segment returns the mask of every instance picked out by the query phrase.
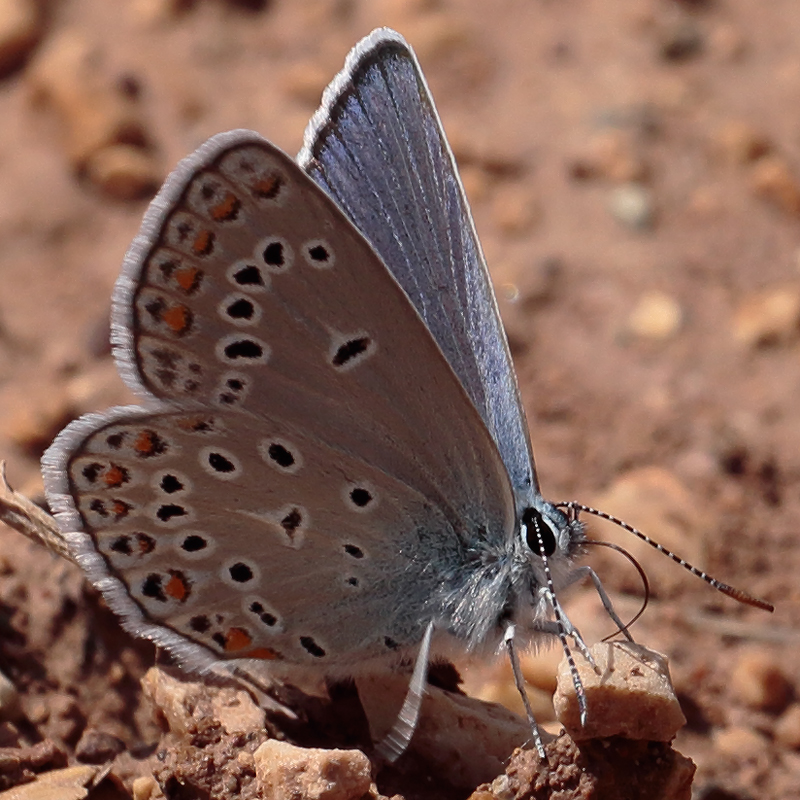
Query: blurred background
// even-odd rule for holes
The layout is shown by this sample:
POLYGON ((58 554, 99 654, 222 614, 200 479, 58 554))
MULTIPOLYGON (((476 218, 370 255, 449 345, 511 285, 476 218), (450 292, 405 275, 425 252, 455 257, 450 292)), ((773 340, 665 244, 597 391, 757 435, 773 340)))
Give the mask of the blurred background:
MULTIPOLYGON (((294 155, 322 92, 353 44, 377 25, 399 29, 417 51, 459 164, 495 284, 519 374, 543 491, 552 500, 576 499, 619 515, 715 575, 777 604, 774 616, 737 606, 622 534, 593 523, 593 536, 621 541, 646 567, 655 597, 634 635, 667 654, 689 723, 676 745, 699 764, 697 786, 710 798, 788 798, 800 785, 799 527, 800 495, 800 10, 795 0, 626 0, 238 0, 1 0, 0 21, 0 452, 14 487, 41 501, 38 457, 59 429, 76 415, 132 400, 116 374, 108 345, 109 298, 121 261, 147 203, 172 167, 214 132, 252 127, 294 155)), ((153 654, 110 626, 98 644, 89 633, 95 599, 72 566, 57 564, 10 530, 1 529, 0 542, 0 665, 22 692, 26 713, 55 740, 74 744, 88 725, 110 725, 127 742, 146 740, 152 724, 136 699, 136 679, 153 654), (116 696, 114 709, 94 701, 116 696)), ((588 556, 625 616, 637 610, 642 590, 632 567, 592 551, 588 556)), ((612 632, 591 591, 577 589, 569 607, 588 641, 612 632)), ((463 667, 468 692, 516 703, 502 673, 463 667)), ((544 690, 538 714, 545 720, 556 652, 528 662, 529 679, 544 690)))

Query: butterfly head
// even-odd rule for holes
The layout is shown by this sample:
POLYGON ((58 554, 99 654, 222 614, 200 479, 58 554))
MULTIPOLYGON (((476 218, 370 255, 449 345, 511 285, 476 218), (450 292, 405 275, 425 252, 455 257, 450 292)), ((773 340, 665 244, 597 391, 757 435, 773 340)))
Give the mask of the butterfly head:
POLYGON ((539 496, 518 513, 518 523, 514 544, 514 555, 511 579, 514 601, 510 605, 515 609, 509 617, 523 628, 539 629, 541 622, 550 612, 553 594, 571 583, 575 560, 583 551, 586 539, 583 524, 539 496))
POLYGON ((543 556, 552 562, 557 563, 565 559, 570 561, 580 553, 585 540, 584 525, 576 519, 568 517, 563 511, 547 501, 541 501, 524 509, 519 516, 519 526, 517 534, 521 551, 531 558, 542 560, 543 556))

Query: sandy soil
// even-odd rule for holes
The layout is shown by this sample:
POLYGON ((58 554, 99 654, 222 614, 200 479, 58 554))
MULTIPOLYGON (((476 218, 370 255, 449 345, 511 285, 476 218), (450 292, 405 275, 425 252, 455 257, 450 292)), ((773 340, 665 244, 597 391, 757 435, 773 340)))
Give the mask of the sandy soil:
MULTIPOLYGON (((800 516, 800 134, 800 11, 793 0, 756 4, 743 0, 633 0, 623 3, 558 0, 326 0, 255 2, 140 0, 73 0, 45 5, 25 23, 34 0, 1 5, 0 12, 0 242, 0 451, 14 487, 41 500, 38 457, 60 427, 78 414, 131 400, 116 374, 106 343, 110 292, 124 251, 136 231, 148 198, 174 164, 214 132, 253 127, 293 154, 323 89, 357 39, 379 24, 397 27, 417 49, 462 170, 515 355, 543 488, 547 497, 580 499, 626 517, 717 576, 777 604, 773 616, 735 605, 663 560, 646 563, 655 594, 636 637, 668 654, 688 723, 675 745, 699 764, 695 786, 716 798, 800 797, 800 684, 797 520, 800 516), (22 34, 4 35, 23 19, 22 34)), ((51 739, 57 746, 52 764, 71 758, 86 731, 114 735, 136 754, 160 736, 138 681, 155 656, 152 646, 129 639, 72 566, 52 558, 8 528, 0 531, 0 669, 19 691, 23 723, 0 722, 0 747, 51 739)), ((590 555, 622 609, 635 608, 637 585, 625 564, 590 555)), ((579 589, 574 601, 585 632, 602 636, 611 631, 579 589)), ((467 687, 477 692, 486 674, 475 672, 467 687)))

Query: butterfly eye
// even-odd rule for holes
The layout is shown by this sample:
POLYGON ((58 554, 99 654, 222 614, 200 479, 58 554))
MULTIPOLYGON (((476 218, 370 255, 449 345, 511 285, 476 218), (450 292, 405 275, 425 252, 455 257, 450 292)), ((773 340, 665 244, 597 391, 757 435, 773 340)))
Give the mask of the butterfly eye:
POLYGON ((544 520, 540 513, 535 508, 529 508, 524 511, 522 516, 523 532, 527 546, 533 553, 539 555, 543 549, 545 557, 550 557, 555 553, 557 546, 556 538, 551 528, 544 520))

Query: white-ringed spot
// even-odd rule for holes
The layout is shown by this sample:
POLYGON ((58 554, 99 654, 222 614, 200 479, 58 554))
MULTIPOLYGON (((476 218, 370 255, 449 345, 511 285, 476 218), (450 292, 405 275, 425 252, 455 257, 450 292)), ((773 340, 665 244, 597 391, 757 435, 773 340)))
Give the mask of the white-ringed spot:
POLYGON ((240 477, 242 473, 242 467, 237 457, 227 449, 215 447, 205 447, 199 453, 199 463, 201 467, 205 472, 213 477, 226 481, 235 479, 240 477))
POLYGON ((367 513, 372 511, 378 504, 378 496, 373 486, 366 482, 360 482, 358 483, 352 483, 345 486, 342 493, 345 504, 349 509, 358 513, 367 513))
POLYGON ((241 365, 254 364, 264 364, 268 361, 270 349, 265 343, 256 337, 242 333, 225 335, 216 344, 216 355, 219 360, 225 363, 241 365))
POLYGON ((334 250, 326 240, 322 239, 313 239, 306 242, 302 245, 302 253, 305 261, 311 266, 318 269, 324 269, 333 267, 336 260, 336 255, 334 250))
POLYGON ((377 342, 367 333, 362 331, 354 334, 336 336, 333 340, 328 354, 329 362, 337 371, 343 372, 354 368, 372 356, 377 351, 377 342))
POLYGON ((196 530, 192 530, 188 531, 184 530, 177 534, 173 541, 174 550, 183 558, 190 561, 195 561, 207 558, 214 553, 217 548, 216 540, 208 534, 202 531, 196 530))
POLYGON ((167 496, 180 496, 190 494, 193 488, 191 480, 184 473, 174 470, 166 470, 155 473, 151 480, 151 486, 157 493, 167 496))
POLYGON ((220 317, 225 321, 238 327, 252 326, 258 324, 262 317, 262 307, 247 295, 237 293, 226 296, 218 306, 217 310, 220 317))
POLYGON ((241 557, 236 557, 228 560, 224 563, 219 572, 221 580, 227 585, 240 590, 251 590, 259 584, 261 577, 261 573, 257 564, 251 560, 241 557))
POLYGON ((269 275, 264 267, 260 266, 252 261, 236 261, 227 271, 226 276, 229 283, 241 291, 252 294, 266 291, 269 287, 270 281, 269 275))
POLYGON ((283 438, 270 438, 261 440, 258 447, 260 455, 265 462, 280 472, 287 474, 295 474, 303 467, 303 460, 298 448, 283 438))
POLYGON ((301 645, 309 654, 315 658, 321 658, 325 657, 326 653, 325 649, 312 637, 308 636, 302 636, 298 638, 301 645))
POLYGON ((264 265, 270 273, 280 273, 288 271, 293 266, 294 258, 293 250, 287 241, 281 237, 271 236, 261 240, 254 250, 254 256, 256 263, 264 265))

